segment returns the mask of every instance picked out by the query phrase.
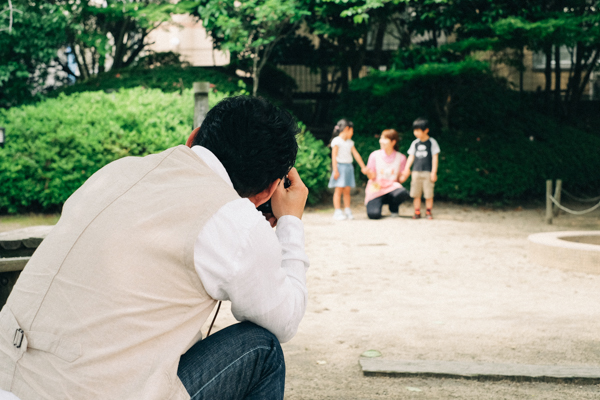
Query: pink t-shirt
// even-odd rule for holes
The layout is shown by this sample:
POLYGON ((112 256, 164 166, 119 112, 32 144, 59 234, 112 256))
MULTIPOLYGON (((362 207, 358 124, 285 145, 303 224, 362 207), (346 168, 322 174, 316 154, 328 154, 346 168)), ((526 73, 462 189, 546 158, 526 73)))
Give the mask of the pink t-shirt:
POLYGON ((371 153, 368 160, 367 167, 377 174, 375 180, 369 180, 365 192, 365 205, 371 200, 403 187, 398 181, 400 173, 403 171, 406 163, 406 156, 394 150, 390 155, 386 154, 384 150, 378 150, 371 153))

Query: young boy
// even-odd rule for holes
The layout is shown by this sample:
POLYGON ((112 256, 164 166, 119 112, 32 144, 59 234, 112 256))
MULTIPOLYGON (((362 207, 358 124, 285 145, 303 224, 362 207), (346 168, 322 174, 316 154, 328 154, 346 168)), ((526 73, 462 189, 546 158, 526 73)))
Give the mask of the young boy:
POLYGON ((421 197, 424 193, 426 204, 426 215, 427 219, 433 219, 431 211, 433 206, 434 188, 437 176, 440 149, 437 141, 429 136, 429 123, 427 119, 419 118, 413 122, 413 133, 417 139, 413 141, 408 151, 409 156, 400 180, 402 184, 409 176, 411 167, 414 163, 411 182, 410 195, 413 199, 414 207, 414 212, 413 219, 421 218, 421 197))

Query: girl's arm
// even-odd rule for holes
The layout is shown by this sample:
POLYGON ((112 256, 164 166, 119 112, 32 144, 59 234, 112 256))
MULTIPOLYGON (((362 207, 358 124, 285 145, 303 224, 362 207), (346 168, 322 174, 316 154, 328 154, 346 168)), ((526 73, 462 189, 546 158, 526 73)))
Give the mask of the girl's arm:
POLYGON ((338 146, 333 146, 332 151, 332 165, 333 177, 336 181, 339 177, 339 173, 338 169, 337 160, 336 160, 339 148, 338 146))
POLYGON ((365 168, 365 164, 363 161, 361 156, 354 146, 353 146, 351 150, 352 154, 353 154, 354 158, 361 167, 361 170, 365 168))

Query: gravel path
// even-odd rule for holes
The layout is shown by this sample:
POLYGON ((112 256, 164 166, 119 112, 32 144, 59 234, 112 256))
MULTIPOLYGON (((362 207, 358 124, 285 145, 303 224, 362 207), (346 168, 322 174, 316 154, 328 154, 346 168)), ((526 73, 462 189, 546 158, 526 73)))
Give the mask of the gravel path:
MULTIPOLYGON (((332 208, 310 209, 305 213, 306 246, 311 262, 308 278, 309 305, 297 336, 283 346, 287 362, 286 399, 496 399, 600 399, 600 385, 501 382, 485 382, 455 379, 363 377, 358 364, 360 354, 369 349, 379 350, 386 359, 401 359, 593 366, 600 367, 600 276, 551 269, 528 262, 526 237, 532 233, 561 230, 600 230, 600 210, 582 217, 562 215, 551 225, 545 225, 543 206, 499 210, 439 203, 434 208, 435 220, 411 220, 412 209, 407 205, 401 207, 402 217, 370 221, 365 217, 360 193, 353 198, 355 221, 332 221, 332 208)), ((219 329, 235 322, 225 304, 214 327, 219 329)), ((17 228, 7 221, 0 224, 0 231, 17 228)))
MULTIPOLYGON (((355 221, 332 221, 332 209, 312 209, 305 214, 306 244, 311 263, 308 280, 310 298, 306 315, 295 338, 284 346, 288 367, 286 399, 387 399, 410 398, 436 399, 527 398, 558 399, 600 399, 600 385, 500 382, 483 382, 455 379, 363 377, 358 364, 359 354, 369 349, 377 349, 388 359, 464 361, 557 365, 600 366, 600 276, 557 270, 529 263, 527 255, 527 236, 532 233, 559 230, 600 230, 600 212, 584 217, 559 216, 554 225, 545 225, 543 209, 519 208, 501 211, 436 203, 434 220, 411 220, 411 207, 401 206, 401 218, 384 218, 378 221, 367 220, 358 195, 354 202, 355 221)), ((234 322, 227 311, 217 319, 217 328, 234 322)))

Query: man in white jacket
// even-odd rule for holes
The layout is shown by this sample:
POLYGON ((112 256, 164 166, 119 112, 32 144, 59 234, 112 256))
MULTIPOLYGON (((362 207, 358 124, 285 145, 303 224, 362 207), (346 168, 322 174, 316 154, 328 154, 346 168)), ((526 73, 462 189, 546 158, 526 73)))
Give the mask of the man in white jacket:
POLYGON ((290 115, 259 98, 238 97, 224 100, 212 109, 191 141, 191 147, 180 146, 143 158, 130 157, 115 161, 96 173, 66 201, 60 221, 29 261, 0 315, 0 388, 24 400, 33 399, 283 399, 286 366, 279 343, 292 339, 304 314, 307 300, 306 273, 308 267, 301 219, 308 192, 294 168, 298 127, 290 115), (200 331, 217 300, 230 301, 234 316, 241 322, 200 340, 200 331), (272 212, 265 215, 255 208, 271 199, 272 212), (282 183, 285 175, 290 179, 289 188, 282 183))

